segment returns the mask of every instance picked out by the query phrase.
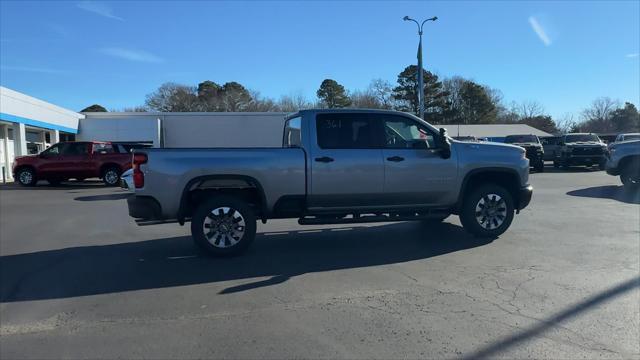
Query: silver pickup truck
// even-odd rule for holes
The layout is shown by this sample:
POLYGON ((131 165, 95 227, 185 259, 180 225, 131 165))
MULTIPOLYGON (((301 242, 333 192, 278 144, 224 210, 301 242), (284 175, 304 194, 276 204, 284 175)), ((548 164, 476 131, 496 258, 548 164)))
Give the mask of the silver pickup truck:
POLYGON ((447 137, 444 129, 437 129, 416 117, 402 112, 373 110, 305 110, 286 117, 281 148, 142 149, 134 152, 131 180, 134 193, 128 200, 129 213, 140 225, 174 221, 183 224, 190 220, 192 236, 196 244, 213 255, 231 255, 245 250, 256 236, 256 219, 298 218, 299 224, 334 224, 417 220, 437 222, 452 214, 458 214, 465 229, 479 237, 496 237, 506 231, 513 219, 515 213, 529 205, 533 188, 528 184, 529 164, 523 148, 506 144, 457 142, 447 137))
POLYGON ((610 175, 619 176, 625 188, 632 190, 636 190, 640 189, 640 140, 632 140, 613 143, 609 148, 608 159, 606 165, 606 172, 610 175))

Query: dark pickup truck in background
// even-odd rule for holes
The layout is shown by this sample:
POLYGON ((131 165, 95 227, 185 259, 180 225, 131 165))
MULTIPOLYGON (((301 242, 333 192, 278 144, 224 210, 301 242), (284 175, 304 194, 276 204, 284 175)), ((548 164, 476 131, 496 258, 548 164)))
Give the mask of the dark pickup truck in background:
POLYGON ((554 160, 554 167, 561 167, 566 170, 571 166, 581 165, 586 166, 598 165, 601 170, 604 170, 607 159, 607 146, 596 134, 586 133, 573 133, 562 136, 558 144, 559 148, 556 152, 556 156, 554 160))
POLYGON ((519 146, 525 149, 526 153, 526 157, 530 160, 530 165, 538 172, 544 172, 544 151, 539 139, 536 135, 528 134, 526 135, 510 135, 505 138, 504 142, 508 144, 519 146))
POLYGON ((38 180, 46 180, 52 185, 57 185, 61 182, 73 178, 81 181, 87 178, 99 177, 109 186, 114 186, 119 183, 120 175, 126 170, 131 168, 132 156, 129 149, 123 144, 115 144, 104 142, 62 142, 54 145, 39 154, 19 157, 16 158, 13 167, 14 178, 23 186, 34 186, 38 180))

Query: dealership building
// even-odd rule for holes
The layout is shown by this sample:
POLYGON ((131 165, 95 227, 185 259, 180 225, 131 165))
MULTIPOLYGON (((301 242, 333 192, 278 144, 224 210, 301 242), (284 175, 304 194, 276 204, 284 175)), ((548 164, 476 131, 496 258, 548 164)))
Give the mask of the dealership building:
MULTIPOLYGON (((125 113, 110 112, 102 113, 78 113, 7 88, 0 86, 0 166, 2 170, 0 181, 12 181, 11 167, 16 156, 35 154, 60 141, 101 141, 142 143, 157 147, 281 147, 283 123, 286 113, 271 112, 267 113, 171 113, 149 112, 125 113)), ((447 125, 450 136, 467 136, 486 137, 496 141, 509 134, 534 134, 542 137, 551 135, 526 125, 514 124, 512 125, 447 125)))

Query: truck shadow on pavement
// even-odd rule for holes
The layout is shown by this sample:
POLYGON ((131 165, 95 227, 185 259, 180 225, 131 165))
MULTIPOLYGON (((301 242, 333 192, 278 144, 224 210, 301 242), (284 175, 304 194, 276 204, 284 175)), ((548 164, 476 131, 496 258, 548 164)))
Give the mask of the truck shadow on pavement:
POLYGON ((247 254, 232 258, 211 258, 197 253, 189 237, 177 237, 108 245, 77 247, 5 256, 0 256, 0 302, 8 302, 53 299, 199 284, 209 284, 220 294, 233 293, 282 283, 295 276, 308 273, 374 266, 420 260, 488 244, 492 241, 473 238, 459 226, 447 223, 428 226, 420 223, 394 223, 370 227, 360 227, 266 234, 259 234, 247 254), (268 276, 269 279, 220 289, 215 283, 236 280, 249 279, 268 276))
POLYGON ((608 185, 606 186, 599 186, 586 188, 567 192, 567 195, 573 196, 597 198, 617 200, 618 201, 631 204, 640 204, 640 192, 633 192, 626 189, 622 186, 608 185))
POLYGON ((53 186, 45 181, 40 181, 34 186, 23 186, 19 184, 14 182, 12 183, 0 184, 0 190, 5 191, 25 190, 29 191, 38 190, 68 190, 87 189, 106 188, 104 182, 97 180, 94 181, 90 180, 86 180, 82 182, 71 181, 58 184, 60 185, 53 186))

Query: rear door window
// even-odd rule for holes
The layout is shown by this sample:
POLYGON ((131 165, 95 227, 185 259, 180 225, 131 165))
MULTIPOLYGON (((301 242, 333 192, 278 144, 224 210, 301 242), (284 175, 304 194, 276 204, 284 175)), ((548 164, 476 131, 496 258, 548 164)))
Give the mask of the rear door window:
POLYGON ((381 148, 381 143, 380 138, 381 128, 379 122, 369 118, 366 114, 334 113, 336 114, 318 114, 316 120, 317 139, 319 147, 323 149, 360 149, 381 148))
POLYGON ((67 143, 65 147, 62 149, 61 154, 64 155, 87 155, 87 143, 67 143))

